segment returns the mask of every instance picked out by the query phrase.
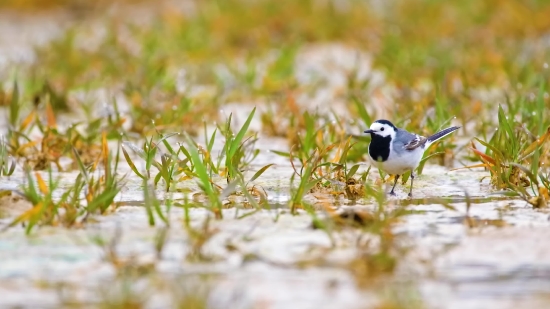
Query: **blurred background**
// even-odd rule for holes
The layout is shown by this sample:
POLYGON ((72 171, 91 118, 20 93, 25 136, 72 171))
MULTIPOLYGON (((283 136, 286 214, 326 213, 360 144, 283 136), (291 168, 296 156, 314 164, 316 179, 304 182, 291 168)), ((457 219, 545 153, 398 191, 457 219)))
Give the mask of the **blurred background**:
MULTIPOLYGON (((328 107, 352 121, 360 115, 364 123, 383 116, 407 128, 426 128, 426 135, 454 117, 469 131, 485 136, 495 124, 497 103, 538 93, 541 83, 548 87, 548 64, 550 45, 550 2, 543 0, 474 0, 452 1, 422 0, 254 0, 197 0, 169 1, 127 0, 123 1, 43 0, 3 0, 0 4, 1 14, 14 25, 0 45, 8 48, 23 35, 17 29, 33 24, 42 32, 32 38, 49 37, 36 46, 16 69, 5 70, 1 78, 6 82, 13 80, 14 70, 23 78, 27 99, 46 89, 59 99, 53 106, 69 110, 75 106, 90 106, 92 100, 74 94, 79 91, 112 90, 111 96, 122 95, 129 103, 133 121, 131 131, 141 133, 151 129, 149 115, 158 115, 157 124, 168 128, 195 119, 216 120, 220 106, 234 102, 270 106, 262 111, 263 132, 272 135, 292 135, 293 129, 277 129, 277 115, 302 114, 304 108, 328 107), (58 28, 49 36, 46 26, 53 23, 63 25, 58 28), (297 102, 297 109, 293 109, 289 102, 297 102), (367 108, 363 114, 357 102, 367 108), (172 111, 175 101, 179 107, 172 111)), ((537 119, 527 113, 520 115, 523 122, 530 123, 537 119)), ((539 124, 533 131, 541 132, 539 124)))

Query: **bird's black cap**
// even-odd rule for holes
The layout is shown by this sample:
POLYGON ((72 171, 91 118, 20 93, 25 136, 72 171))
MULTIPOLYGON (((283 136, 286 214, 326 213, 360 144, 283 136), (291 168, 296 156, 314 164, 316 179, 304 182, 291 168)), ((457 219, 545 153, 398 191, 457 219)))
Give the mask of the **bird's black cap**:
POLYGON ((381 120, 377 120, 374 122, 388 125, 397 130, 397 127, 390 122, 390 121, 383 119, 379 119, 381 120))

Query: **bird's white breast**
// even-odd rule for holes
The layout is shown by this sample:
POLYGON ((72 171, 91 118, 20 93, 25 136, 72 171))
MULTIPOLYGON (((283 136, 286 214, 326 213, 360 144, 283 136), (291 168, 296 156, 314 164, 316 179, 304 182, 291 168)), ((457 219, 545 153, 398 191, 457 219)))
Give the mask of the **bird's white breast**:
MULTIPOLYGON (((404 150, 400 151, 395 151, 394 146, 392 143, 392 145, 388 159, 384 162, 377 162, 373 160, 369 155, 369 157, 374 166, 381 169, 385 172, 389 174, 397 175, 401 175, 408 171, 413 170, 418 166, 422 158, 425 148, 419 147, 411 151, 404 150)), ((400 145, 399 147, 404 147, 400 145)))

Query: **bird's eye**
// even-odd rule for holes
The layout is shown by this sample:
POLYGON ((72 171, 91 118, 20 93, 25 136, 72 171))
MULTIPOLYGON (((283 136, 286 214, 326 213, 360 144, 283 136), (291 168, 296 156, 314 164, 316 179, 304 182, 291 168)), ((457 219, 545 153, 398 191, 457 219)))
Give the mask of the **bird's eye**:
POLYGON ((385 128, 383 126, 380 130, 380 131, 384 131, 385 128))

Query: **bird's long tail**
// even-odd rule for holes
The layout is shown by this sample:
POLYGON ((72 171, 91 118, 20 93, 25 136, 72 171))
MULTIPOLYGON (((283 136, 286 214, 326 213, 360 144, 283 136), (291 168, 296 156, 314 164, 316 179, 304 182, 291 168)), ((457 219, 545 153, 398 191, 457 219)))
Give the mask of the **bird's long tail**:
POLYGON ((440 139, 446 136, 459 129, 461 127, 457 126, 453 126, 440 131, 432 135, 427 138, 427 142, 431 144, 440 139))

